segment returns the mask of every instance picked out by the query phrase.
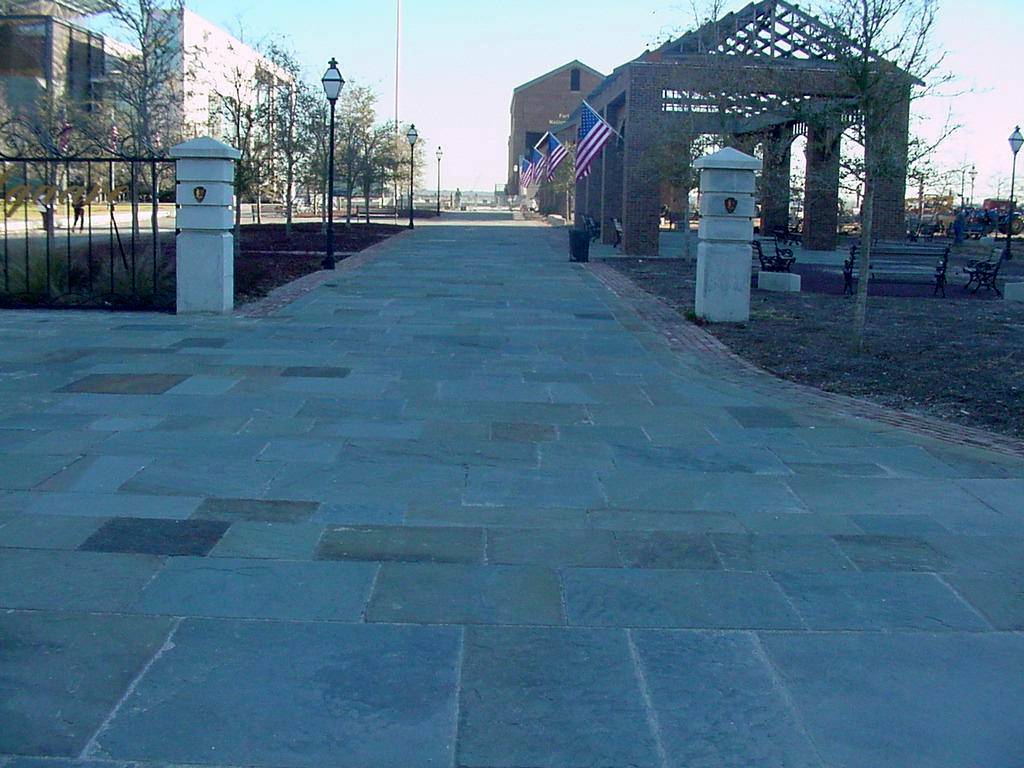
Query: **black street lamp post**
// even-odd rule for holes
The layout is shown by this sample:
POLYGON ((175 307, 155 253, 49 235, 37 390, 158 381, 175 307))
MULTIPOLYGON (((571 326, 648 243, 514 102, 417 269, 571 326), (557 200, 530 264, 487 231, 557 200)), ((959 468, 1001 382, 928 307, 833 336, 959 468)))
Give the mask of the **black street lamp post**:
POLYGON ((414 182, 414 149, 418 136, 414 123, 412 124, 407 133, 407 139, 410 146, 410 169, 409 214, 409 228, 414 229, 414 208, 413 204, 414 182))
POLYGON ((1008 139, 1013 156, 1009 211, 1006 227, 1006 235, 1005 258, 1008 260, 1012 259, 1012 242, 1015 208, 1014 192, 1016 160, 1017 154, 1024 142, 1024 138, 1020 131, 1020 127, 1016 126, 1014 131, 1008 139))
POLYGON ((327 227, 326 254, 322 262, 322 269, 335 270, 334 245, 333 214, 335 150, 335 111, 336 103, 345 82, 337 66, 337 62, 332 56, 328 69, 322 78, 322 83, 325 94, 330 104, 329 146, 328 161, 327 227))
POLYGON ((436 153, 437 163, 437 216, 440 217, 441 211, 441 161, 443 154, 441 147, 439 146, 436 153))

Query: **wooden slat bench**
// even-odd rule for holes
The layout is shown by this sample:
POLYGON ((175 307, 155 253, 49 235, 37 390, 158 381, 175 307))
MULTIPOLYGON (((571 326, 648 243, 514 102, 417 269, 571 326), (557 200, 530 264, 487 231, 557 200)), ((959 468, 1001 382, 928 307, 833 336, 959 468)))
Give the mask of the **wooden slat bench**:
MULTIPOLYGON (((922 282, 934 285, 933 295, 940 294, 946 296, 945 290, 949 253, 949 245, 923 242, 890 242, 880 241, 872 244, 870 273, 872 280, 887 280, 893 282, 915 283, 922 282), (936 264, 933 269, 924 269, 920 266, 906 260, 919 259, 936 264), (891 261, 902 258, 903 262, 891 261)), ((850 247, 850 255, 843 263, 844 295, 852 295, 857 256, 861 245, 856 243, 850 247)))

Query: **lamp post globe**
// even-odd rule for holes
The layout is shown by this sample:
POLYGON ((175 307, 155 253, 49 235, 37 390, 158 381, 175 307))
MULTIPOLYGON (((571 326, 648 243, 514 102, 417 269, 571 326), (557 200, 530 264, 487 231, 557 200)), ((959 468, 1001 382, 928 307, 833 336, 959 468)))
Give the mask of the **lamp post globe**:
POLYGON ((437 165, 438 163, 437 172, 437 216, 439 217, 441 213, 441 161, 443 154, 441 147, 439 146, 436 151, 437 165))
POLYGON ((330 104, 329 144, 328 161, 327 206, 327 224, 326 253, 321 265, 323 269, 335 270, 333 216, 334 182, 335 152, 335 111, 336 103, 345 82, 338 68, 336 59, 332 57, 328 64, 328 68, 321 80, 325 94, 330 104))
POLYGON ((415 177, 414 166, 415 152, 414 148, 418 138, 418 133, 414 124, 411 124, 406 135, 410 148, 410 172, 409 195, 409 228, 414 229, 414 208, 413 204, 414 182, 414 175, 415 177))
POLYGON ((1005 258, 1008 260, 1012 259, 1012 241, 1015 213, 1015 201, 1014 197, 1015 183, 1015 172, 1017 155, 1023 144, 1024 146, 1024 136, 1022 136, 1019 126, 1016 126, 1013 132, 1008 139, 1013 157, 1011 177, 1011 183, 1009 212, 1006 227, 1006 235, 1005 258))

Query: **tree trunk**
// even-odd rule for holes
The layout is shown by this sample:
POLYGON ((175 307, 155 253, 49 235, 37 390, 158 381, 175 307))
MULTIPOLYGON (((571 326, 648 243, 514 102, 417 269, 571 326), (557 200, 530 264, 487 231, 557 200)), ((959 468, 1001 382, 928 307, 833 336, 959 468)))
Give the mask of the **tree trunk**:
POLYGON ((870 279, 873 219, 874 187, 874 179, 868 178, 865 182, 863 201, 861 212, 861 230, 860 247, 857 254, 858 283, 854 309, 853 336, 854 349, 858 352, 863 351, 865 339, 868 290, 870 279))
POLYGON ((286 178, 286 197, 285 206, 286 228, 286 236, 290 238, 292 233, 293 211, 294 164, 290 159, 287 163, 286 178))
POLYGON ((689 189, 683 189, 682 214, 682 224, 684 235, 683 254, 683 258, 688 261, 692 260, 691 234, 689 222, 690 216, 689 189))

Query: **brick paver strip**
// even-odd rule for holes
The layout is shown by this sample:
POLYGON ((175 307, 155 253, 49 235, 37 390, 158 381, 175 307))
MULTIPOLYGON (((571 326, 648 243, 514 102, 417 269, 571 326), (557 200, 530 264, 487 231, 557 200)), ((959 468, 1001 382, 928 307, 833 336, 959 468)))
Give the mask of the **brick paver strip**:
POLYGON ((684 319, 660 298, 641 289, 626 276, 603 262, 588 262, 589 270, 643 320, 666 338, 671 346, 678 350, 703 355, 702 361, 716 376, 764 394, 778 393, 781 388, 789 398, 841 415, 872 420, 904 429, 917 435, 954 444, 988 449, 1018 457, 1024 457, 1024 441, 975 428, 947 423, 935 418, 897 410, 851 396, 828 392, 809 386, 779 378, 738 355, 710 333, 684 319))

